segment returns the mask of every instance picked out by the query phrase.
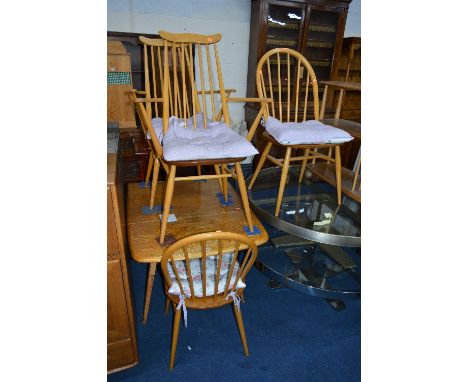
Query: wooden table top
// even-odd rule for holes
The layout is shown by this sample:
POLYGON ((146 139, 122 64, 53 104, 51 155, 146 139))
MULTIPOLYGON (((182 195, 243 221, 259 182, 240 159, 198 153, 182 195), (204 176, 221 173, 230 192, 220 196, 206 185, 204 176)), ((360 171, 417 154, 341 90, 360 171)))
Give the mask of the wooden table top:
POLYGON ((361 83, 354 82, 336 81, 321 81, 320 83, 324 85, 328 85, 334 87, 335 87, 346 90, 356 90, 361 91, 361 83))
MULTIPOLYGON (((221 231, 245 234, 243 227, 247 225, 240 198, 232 186, 228 184, 228 192, 232 197, 233 204, 229 206, 222 206, 216 194, 220 192, 218 180, 209 180, 205 182, 183 181, 176 182, 173 195, 171 214, 176 214, 177 222, 168 222, 166 236, 173 235, 177 241, 188 236, 204 232, 221 231)), ((140 188, 139 183, 129 183, 127 190, 127 227, 128 241, 132 258, 136 261, 147 263, 160 262, 164 248, 158 241, 161 226, 159 214, 144 215, 143 206, 149 206, 150 188, 140 188)), ((250 236, 257 246, 268 242, 268 233, 252 211, 253 224, 259 228, 260 234, 250 236)), ((166 182, 158 182, 155 199, 155 205, 162 204, 166 182)), ((202 254, 198 247, 190 251, 190 257, 198 257, 202 254)), ((233 250, 227 246, 223 252, 233 250)))

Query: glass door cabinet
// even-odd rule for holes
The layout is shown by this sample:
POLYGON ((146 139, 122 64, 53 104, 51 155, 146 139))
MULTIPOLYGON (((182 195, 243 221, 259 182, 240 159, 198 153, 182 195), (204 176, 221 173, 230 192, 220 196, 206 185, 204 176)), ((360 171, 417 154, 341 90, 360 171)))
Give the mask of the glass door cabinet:
MULTIPOLYGON (((299 0, 291 1, 269 0, 252 0, 251 9, 250 44, 249 48, 247 97, 257 97, 255 75, 257 63, 264 53, 274 48, 286 47, 296 50, 305 56, 312 66, 319 82, 332 79, 336 74, 338 67, 337 62, 341 52, 345 24, 350 0, 299 0)), ((258 105, 246 104, 246 117, 247 123, 251 123, 255 117, 258 105)), ((272 60, 272 78, 277 80, 274 86, 278 86, 277 73, 278 63, 272 60)), ((281 94, 286 88, 283 83, 286 79, 281 77, 281 94)), ((324 87, 319 85, 319 97, 321 98, 324 87)), ((313 107, 306 113, 312 115, 313 107)), ((284 61, 278 64, 285 65, 284 61)))

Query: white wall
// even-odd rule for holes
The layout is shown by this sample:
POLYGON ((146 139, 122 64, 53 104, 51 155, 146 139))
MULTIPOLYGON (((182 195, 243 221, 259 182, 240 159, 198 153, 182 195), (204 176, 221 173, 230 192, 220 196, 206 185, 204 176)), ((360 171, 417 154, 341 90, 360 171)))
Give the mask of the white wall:
POLYGON ((345 37, 361 37, 361 0, 352 0, 349 7, 344 36, 345 37))
MULTIPOLYGON (((221 61, 226 88, 234 88, 238 91, 232 96, 241 97, 246 97, 247 66, 250 26, 250 0, 107 0, 108 17, 107 22, 107 30, 114 31, 155 34, 161 29, 173 32, 189 32, 206 34, 221 33, 223 37, 219 45, 221 61)), ((353 0, 350 6, 345 32, 345 36, 360 36, 360 0, 353 0)), ((229 107, 232 121, 240 121, 244 119, 243 103, 231 103, 229 107)))
MULTIPOLYGON (((107 27, 109 31, 117 31, 156 34, 161 29, 173 32, 189 32, 206 34, 221 33, 223 37, 219 45, 219 51, 225 84, 225 88, 234 88, 238 91, 232 96, 241 97, 246 97, 247 66, 250 26, 250 0, 112 0, 108 0, 108 14, 107 27)), ((244 119, 243 103, 230 103, 229 108, 232 121, 240 121, 244 119)))

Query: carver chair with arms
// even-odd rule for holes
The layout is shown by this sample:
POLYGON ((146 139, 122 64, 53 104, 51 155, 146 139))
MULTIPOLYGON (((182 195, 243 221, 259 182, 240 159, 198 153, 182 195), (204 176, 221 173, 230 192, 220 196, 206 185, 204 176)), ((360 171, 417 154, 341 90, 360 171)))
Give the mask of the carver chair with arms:
MULTIPOLYGON (((154 145, 155 152, 153 178, 157 177, 159 161, 168 173, 165 193, 159 242, 164 243, 169 213, 175 181, 218 179, 225 202, 228 197, 227 178, 232 177, 237 180, 249 231, 254 232, 245 183, 240 162, 249 156, 259 153, 250 142, 255 131, 250 131, 246 138, 242 137, 230 128, 230 120, 228 107, 228 94, 234 90, 225 90, 217 45, 222 35, 174 34, 160 30, 161 39, 139 38, 146 46, 151 48, 151 58, 157 57, 162 63, 162 99, 162 117, 151 118, 151 102, 155 101, 157 111, 159 98, 155 89, 150 97, 150 81, 145 79, 146 97, 142 100, 135 97, 139 92, 134 92, 136 105, 145 103, 147 117, 143 117, 154 145), (213 165, 216 174, 176 177, 176 167, 202 166, 213 165), (234 163, 234 171, 226 165, 234 163), (157 54, 152 52, 157 49, 157 54), (198 63, 197 69, 194 62, 198 63)), ((149 64, 149 54, 145 54, 145 78, 150 78, 149 72, 158 74, 154 64, 149 64)), ((234 98, 229 101, 244 102, 248 99, 234 98)), ((140 105, 136 110, 144 111, 140 105)))
MULTIPOLYGON (((157 177, 161 163, 154 148, 156 143, 152 143, 151 131, 162 125, 163 77, 163 58, 164 40, 159 38, 150 38, 140 35, 139 40, 143 47, 144 77, 144 91, 133 90, 132 99, 135 103, 141 124, 149 144, 151 151, 148 161, 147 171, 145 179, 145 186, 147 186, 152 172, 153 176, 151 186, 150 210, 153 208, 157 182, 157 177), (138 107, 138 103, 144 104, 144 107, 138 107), (144 111, 149 118, 142 115, 144 111), (136 96, 145 96, 143 98, 136 96)), ((177 111, 173 108, 178 106, 172 102, 171 88, 169 91, 169 111, 170 115, 177 115, 177 111)), ((235 91, 235 89, 225 89, 227 95, 235 91)), ((202 172, 201 166, 197 166, 197 172, 200 176, 202 172)), ((169 167, 164 162, 163 167, 169 173, 169 167)), ((177 71, 181 72, 180 61, 177 64, 177 71)))
POLYGON ((181 317, 182 312, 187 326, 187 309, 207 309, 220 307, 228 304, 232 304, 245 355, 249 356, 249 352, 244 327, 240 306, 240 299, 243 295, 246 284, 246 276, 256 259, 257 255, 257 248, 253 241, 245 235, 219 231, 215 232, 198 234, 180 240, 168 247, 162 256, 161 265, 165 283, 165 290, 167 298, 171 301, 174 307, 174 319, 170 361, 170 370, 174 367, 175 357, 181 317), (246 250, 242 260, 240 250, 246 250))
POLYGON ((307 59, 298 52, 288 48, 277 48, 269 51, 263 55, 257 66, 256 79, 257 91, 260 97, 270 97, 270 101, 263 105, 263 119, 265 127, 263 137, 267 142, 247 188, 251 189, 266 159, 281 167, 282 169, 275 211, 275 216, 279 215, 290 163, 294 161, 302 161, 299 183, 303 178, 307 161, 320 159, 335 163, 337 198, 338 204, 341 205, 341 167, 340 146, 344 143, 353 139, 348 133, 340 129, 323 124, 319 120, 319 101, 317 80, 313 69, 307 59), (273 145, 285 148, 285 154, 283 158, 276 158, 268 154, 273 145), (291 157, 292 149, 304 149, 303 155, 291 157), (328 149, 328 153, 322 153, 318 149, 328 149), (307 116, 312 114, 312 119, 307 121, 307 116))

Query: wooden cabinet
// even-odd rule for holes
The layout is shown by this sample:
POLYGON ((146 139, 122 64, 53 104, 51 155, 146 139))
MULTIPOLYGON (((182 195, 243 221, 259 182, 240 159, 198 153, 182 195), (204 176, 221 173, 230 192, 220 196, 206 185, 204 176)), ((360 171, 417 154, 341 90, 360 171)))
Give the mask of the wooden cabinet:
MULTIPOLYGON (((342 51, 337 62, 337 70, 333 80, 338 81, 354 82, 359 83, 361 82, 361 37, 349 37, 343 39, 342 51)), ((340 116, 341 119, 349 120, 357 122, 361 121, 361 91, 347 91, 343 98, 340 116)), ((336 108, 338 100, 339 91, 335 91, 329 99, 331 103, 328 107, 336 108)))
POLYGON ((138 361, 132 293, 130 285, 129 272, 127 264, 126 239, 123 191, 122 185, 119 180, 117 168, 117 153, 107 153, 107 169, 108 173, 107 188, 107 368, 108 372, 114 372, 135 365, 138 361))
POLYGON ((127 53, 122 43, 118 41, 108 41, 107 46, 107 120, 110 122, 118 122, 121 128, 136 128, 135 113, 134 108, 128 93, 133 87, 131 77, 131 66, 130 57, 127 53))
MULTIPOLYGON (((130 58, 132 83, 134 88, 140 90, 144 90, 144 70, 143 47, 139 41, 139 36, 144 36, 150 38, 159 38, 159 35, 154 34, 121 32, 107 31, 107 37, 108 41, 118 42, 122 44, 130 58)), ((137 125, 140 124, 137 117, 137 125)))
POLYGON ((150 149, 146 139, 141 128, 133 130, 125 130, 120 133, 119 146, 119 160, 121 179, 122 183, 142 182, 145 178, 150 149))
MULTIPOLYGON (((343 39, 343 43, 341 53, 337 61, 337 70, 333 80, 356 83, 361 83, 361 41, 360 37, 349 37, 343 39)), ((361 123, 361 90, 346 90, 343 95, 340 115, 340 119, 361 123)), ((361 144, 361 139, 357 138, 343 145, 341 149, 341 154, 342 166, 351 170, 354 166, 361 144)), ((327 101, 327 110, 335 111, 338 104, 339 95, 340 91, 330 86, 327 101)), ((326 117, 332 117, 328 111, 326 117)))
MULTIPOLYGON (((313 67, 319 81, 332 79, 337 71, 336 58, 340 56, 345 24, 350 0, 300 0, 290 1, 268 0, 251 0, 251 15, 247 89, 247 97, 256 97, 256 89, 255 74, 258 61, 264 53, 274 48, 285 47, 297 50, 307 58, 313 67)), ((275 78, 273 72, 271 77, 275 78)))

